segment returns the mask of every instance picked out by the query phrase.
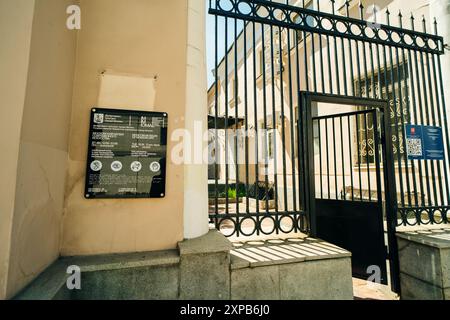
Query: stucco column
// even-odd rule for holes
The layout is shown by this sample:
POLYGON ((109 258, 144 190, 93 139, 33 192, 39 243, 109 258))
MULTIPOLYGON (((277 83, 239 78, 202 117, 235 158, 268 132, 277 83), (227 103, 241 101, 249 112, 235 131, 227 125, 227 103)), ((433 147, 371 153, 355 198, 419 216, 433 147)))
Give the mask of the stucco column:
POLYGON ((0 299, 9 298, 6 294, 8 285, 12 226, 15 204, 17 173, 22 122, 27 82, 34 6, 34 0, 17 0, 13 1, 0 1, 0 37, 2 41, 0 53, 0 96, 2 100, 0 110, 0 118, 2 122, 0 129, 0 144, 2 155, 0 170, 0 289, 0 299))
POLYGON ((205 53, 205 1, 193 0, 188 0, 188 24, 187 28, 188 34, 187 49, 186 97, 185 120, 185 129, 190 134, 192 146, 185 145, 185 148, 190 148, 191 157, 187 157, 184 167, 184 238, 191 239, 205 235, 208 231, 208 187, 207 164, 202 159, 203 154, 202 150, 205 150, 206 142, 202 139, 204 134, 207 130, 207 87, 205 53))
MULTIPOLYGON (((445 50, 445 55, 441 56, 442 72, 444 92, 445 96, 446 108, 447 122, 447 126, 450 126, 450 73, 448 72, 450 69, 450 13, 450 0, 432 0, 430 3, 430 17, 432 22, 435 17, 438 23, 438 34, 444 38, 444 44, 448 45, 445 50)), ((433 27, 434 30, 434 24, 433 27)))

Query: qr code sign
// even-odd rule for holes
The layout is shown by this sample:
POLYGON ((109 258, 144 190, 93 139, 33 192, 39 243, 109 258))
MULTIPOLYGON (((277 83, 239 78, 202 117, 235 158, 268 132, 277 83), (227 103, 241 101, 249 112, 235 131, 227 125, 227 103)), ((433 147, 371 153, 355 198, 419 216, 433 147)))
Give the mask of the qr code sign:
POLYGON ((422 140, 420 139, 407 139, 407 149, 408 155, 413 156, 421 156, 423 155, 422 150, 422 140))

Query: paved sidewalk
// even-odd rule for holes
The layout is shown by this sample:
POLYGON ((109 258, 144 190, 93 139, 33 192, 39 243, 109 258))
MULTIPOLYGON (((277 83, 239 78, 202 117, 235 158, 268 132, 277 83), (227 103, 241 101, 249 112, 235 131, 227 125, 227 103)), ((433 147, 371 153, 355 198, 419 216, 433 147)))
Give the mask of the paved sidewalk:
POLYGON ((367 281, 354 278, 353 283, 354 296, 355 300, 399 300, 398 295, 392 292, 389 287, 371 282, 369 284, 367 281))

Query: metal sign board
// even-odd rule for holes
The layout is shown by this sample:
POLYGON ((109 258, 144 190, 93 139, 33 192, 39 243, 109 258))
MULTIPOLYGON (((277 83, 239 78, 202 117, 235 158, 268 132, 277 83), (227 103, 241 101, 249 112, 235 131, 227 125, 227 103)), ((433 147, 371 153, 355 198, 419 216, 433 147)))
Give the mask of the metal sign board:
POLYGON ((406 136, 408 159, 413 160, 444 160, 444 148, 442 128, 433 126, 407 125, 405 126, 406 136))
POLYGON ((161 198, 165 196, 168 113, 93 108, 91 112, 85 188, 85 197, 89 199, 142 198, 161 198))

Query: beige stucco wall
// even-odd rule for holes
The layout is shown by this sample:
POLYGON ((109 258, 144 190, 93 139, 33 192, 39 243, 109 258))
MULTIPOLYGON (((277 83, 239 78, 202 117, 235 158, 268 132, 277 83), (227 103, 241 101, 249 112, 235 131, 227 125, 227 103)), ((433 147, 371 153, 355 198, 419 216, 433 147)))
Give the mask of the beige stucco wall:
POLYGON ((5 298, 9 265, 10 240, 14 205, 17 165, 19 150, 21 125, 25 96, 28 67, 28 61, 31 38, 32 23, 34 4, 34 0, 19 0, 15 1, 0 1, 0 37, 2 41, 2 48, 0 52, 0 95, 2 99, 0 106, 0 118, 2 122, 0 129, 0 144, 2 151, 2 164, 0 168, 0 289, 0 299, 5 298))
MULTIPOLYGON (((122 108, 131 109, 163 111, 169 113, 169 136, 176 128, 183 128, 185 99, 186 77, 187 1, 181 0, 81 0, 82 18, 82 29, 79 31, 70 134, 69 167, 66 189, 66 203, 64 213, 62 255, 87 255, 107 253, 133 252, 174 248, 179 240, 183 240, 183 166, 175 165, 168 158, 167 177, 167 190, 165 199, 119 200, 84 200, 85 172, 90 108, 98 106, 102 72, 115 73, 156 78, 154 85, 154 105, 149 105, 147 100, 139 104, 139 96, 121 97, 122 108)), ((169 141, 168 155, 174 145, 169 141)), ((111 101, 107 97, 101 96, 101 101, 111 101)), ((118 91, 122 90, 118 82, 118 91)), ((110 88, 101 92, 109 92, 110 88)))
POLYGON ((11 247, 7 291, 7 297, 11 297, 27 284, 58 258, 61 236, 61 222, 64 200, 64 189, 68 152, 67 144, 69 131, 67 125, 70 120, 76 41, 76 32, 66 29, 66 7, 74 2, 70 0, 36 0, 33 21, 28 73, 21 131, 14 213, 11 238, 11 247))

